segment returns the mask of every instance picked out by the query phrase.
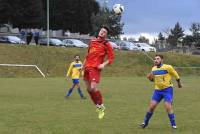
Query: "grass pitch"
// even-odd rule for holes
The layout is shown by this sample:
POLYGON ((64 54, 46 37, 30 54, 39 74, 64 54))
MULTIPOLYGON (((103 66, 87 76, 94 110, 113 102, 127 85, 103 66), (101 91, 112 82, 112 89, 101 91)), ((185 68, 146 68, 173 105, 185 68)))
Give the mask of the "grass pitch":
POLYGON ((82 82, 82 88, 87 98, 86 100, 81 100, 76 90, 74 90, 72 95, 69 99, 65 99, 65 94, 71 83, 70 81, 66 82, 63 78, 49 78, 45 79, 41 78, 0 78, 0 134, 172 134, 199 134, 200 130, 200 100, 199 102, 200 94, 200 90, 199 85, 200 77, 182 77, 184 88, 178 89, 175 85, 174 107, 178 129, 178 130, 172 132, 169 121, 162 102, 156 110, 147 129, 140 129, 138 126, 143 120, 150 99, 153 91, 153 85, 149 81, 142 77, 120 77, 116 78, 112 77, 107 77, 103 78, 99 87, 103 93, 105 106, 106 106, 106 114, 104 119, 100 120, 97 117, 97 113, 95 113, 95 107, 91 101, 82 82))

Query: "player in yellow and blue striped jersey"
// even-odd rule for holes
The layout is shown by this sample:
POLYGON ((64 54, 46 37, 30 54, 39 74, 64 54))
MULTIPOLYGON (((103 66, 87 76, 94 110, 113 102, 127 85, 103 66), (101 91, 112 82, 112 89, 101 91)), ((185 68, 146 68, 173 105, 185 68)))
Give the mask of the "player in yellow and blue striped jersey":
POLYGON ((69 77, 70 76, 71 76, 73 85, 72 86, 68 91, 66 95, 67 99, 70 96, 74 88, 77 87, 77 90, 79 94, 82 99, 87 99, 84 96, 80 87, 80 83, 79 80, 82 74, 82 62, 80 61, 80 57, 79 55, 75 55, 74 58, 74 60, 70 65, 66 75, 68 81, 69 77))
POLYGON ((181 88, 182 86, 180 80, 180 78, 178 74, 175 70, 171 65, 163 64, 163 56, 161 55, 156 55, 154 61, 154 65, 152 68, 152 72, 147 76, 149 79, 149 80, 153 81, 155 85, 155 89, 149 106, 148 111, 146 114, 144 121, 140 126, 143 128, 147 127, 149 123, 150 118, 151 118, 156 107, 163 98, 164 100, 164 105, 168 115, 172 128, 175 129, 177 128, 175 120, 175 116, 172 108, 173 96, 173 85, 171 81, 173 75, 175 77, 178 84, 178 87, 181 88))

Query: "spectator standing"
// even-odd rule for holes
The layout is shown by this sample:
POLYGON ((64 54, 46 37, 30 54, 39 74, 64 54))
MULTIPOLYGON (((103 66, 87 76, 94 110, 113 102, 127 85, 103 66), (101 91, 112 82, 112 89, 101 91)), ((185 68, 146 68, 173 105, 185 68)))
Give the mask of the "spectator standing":
POLYGON ((29 28, 26 35, 27 46, 28 45, 29 45, 32 39, 33 34, 29 28))
POLYGON ((40 35, 40 34, 37 28, 34 32, 33 37, 34 35, 34 40, 36 44, 37 46, 39 41, 40 35))

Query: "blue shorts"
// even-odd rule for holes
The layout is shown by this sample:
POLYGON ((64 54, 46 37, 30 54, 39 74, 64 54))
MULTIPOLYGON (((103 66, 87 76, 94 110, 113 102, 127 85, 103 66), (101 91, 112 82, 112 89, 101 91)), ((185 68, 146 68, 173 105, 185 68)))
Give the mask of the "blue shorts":
POLYGON ((79 79, 72 79, 73 84, 79 84, 79 79))
POLYGON ((173 87, 169 87, 161 90, 155 90, 153 94, 152 99, 153 100, 159 103, 163 98, 164 100, 164 102, 168 102, 172 103, 173 101, 173 87))

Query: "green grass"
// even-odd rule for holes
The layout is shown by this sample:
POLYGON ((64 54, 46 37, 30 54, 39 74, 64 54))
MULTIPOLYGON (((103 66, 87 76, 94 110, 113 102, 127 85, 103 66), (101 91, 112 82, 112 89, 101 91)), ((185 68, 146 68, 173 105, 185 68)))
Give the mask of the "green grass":
POLYGON ((86 100, 81 100, 75 90, 69 100, 64 98, 66 90, 70 87, 71 83, 70 81, 66 82, 63 78, 49 78, 45 79, 39 78, 1 78, 0 81, 1 88, 0 89, 0 134, 173 134, 199 134, 200 130, 200 113, 199 115, 200 108, 200 104, 199 100, 200 96, 200 89, 198 84, 200 80, 200 78, 196 76, 192 77, 183 77, 183 88, 179 89, 175 86, 174 107, 176 115, 177 124, 179 128, 177 131, 173 132, 170 127, 168 119, 162 103, 157 108, 148 128, 144 130, 138 128, 138 124, 142 122, 151 96, 153 91, 153 85, 143 77, 104 77, 101 84, 99 86, 103 94, 105 105, 107 108, 105 117, 103 120, 99 120, 95 111, 95 106, 94 106, 85 90, 83 83, 81 83, 85 94, 86 94, 87 98, 86 100))
MULTIPOLYGON (((48 77, 62 77, 66 74, 66 69, 72 61, 75 54, 79 54, 83 60, 88 49, 68 48, 48 47, 42 46, 8 45, 4 45, 0 44, 0 63, 25 64, 34 64, 38 66, 48 77)), ((142 76, 146 75, 149 71, 153 63, 149 58, 142 53, 138 52, 126 51, 115 51, 115 58, 114 62, 112 66, 107 68, 103 73, 104 76, 124 76, 128 77, 137 76, 142 76)), ((180 54, 172 53, 162 53, 165 58, 165 63, 170 64, 174 66, 196 66, 200 67, 200 57, 196 56, 180 54)), ((15 67, 0 67, 0 77, 41 77, 35 68, 15 67)), ((180 74, 189 75, 193 74, 200 75, 200 69, 185 69, 179 72, 180 74)), ((151 57, 155 57, 155 53, 148 53, 151 57)))

